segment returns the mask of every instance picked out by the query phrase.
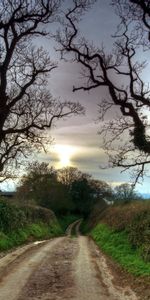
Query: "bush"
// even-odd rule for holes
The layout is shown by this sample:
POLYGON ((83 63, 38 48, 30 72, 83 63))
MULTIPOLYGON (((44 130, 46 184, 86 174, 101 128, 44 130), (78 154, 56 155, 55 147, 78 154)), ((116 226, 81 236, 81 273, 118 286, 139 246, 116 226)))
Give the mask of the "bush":
POLYGON ((136 215, 132 222, 128 227, 127 229, 128 231, 129 240, 133 246, 140 249, 140 252, 145 261, 150 261, 150 210, 146 210, 141 213, 136 215))
POLYGON ((52 237, 61 235, 62 233, 62 231, 58 223, 51 223, 51 225, 48 225, 43 223, 39 223, 33 224, 34 223, 24 226, 26 227, 20 228, 18 229, 7 234, 7 235, 1 232, 0 233, 0 251, 3 251, 9 249, 13 247, 18 246, 26 242, 37 240, 46 239, 52 238, 52 237))
POLYGON ((27 205, 25 206, 20 206, 20 207, 23 211, 28 221, 28 222, 33 223, 42 222, 48 224, 52 224, 50 223, 56 222, 56 218, 55 215, 52 210, 39 206, 27 205))
POLYGON ((0 232, 0 250, 6 250, 12 246, 12 242, 10 240, 7 235, 2 232, 0 232))
POLYGON ((110 207, 105 210, 102 216, 100 216, 97 223, 100 221, 100 222, 108 225, 109 227, 114 229, 119 232, 119 231, 126 230, 127 227, 131 224, 134 219, 138 214, 142 214, 145 210, 150 211, 150 202, 144 201, 134 201, 129 204, 123 205, 115 205, 110 207))
POLYGON ((61 235, 63 233, 61 228, 54 214, 51 210, 36 206, 23 206, 25 207, 19 206, 20 207, 0 199, 0 252, 22 244, 29 241, 39 239, 47 239, 52 237, 61 235))
POLYGON ((39 206, 28 205, 24 206, 20 206, 12 204, 3 200, 0 200, 0 231, 5 232, 5 233, 10 232, 18 228, 18 227, 21 228, 30 223, 37 223, 42 222, 49 225, 52 223, 56 222, 56 218, 54 213, 49 209, 44 208, 39 206))
POLYGON ((25 215, 23 211, 19 208, 17 206, 11 205, 7 203, 3 200, 0 200, 0 231, 4 232, 5 233, 10 232, 18 228, 18 227, 21 228, 27 224, 27 220, 25 215))
POLYGON ((138 251, 142 258, 146 261, 150 261, 150 201, 135 201, 131 203, 124 205, 115 205, 108 208, 101 214, 99 214, 99 219, 97 216, 97 221, 101 223, 106 225, 115 232, 118 233, 126 232, 128 239, 133 250, 138 251))

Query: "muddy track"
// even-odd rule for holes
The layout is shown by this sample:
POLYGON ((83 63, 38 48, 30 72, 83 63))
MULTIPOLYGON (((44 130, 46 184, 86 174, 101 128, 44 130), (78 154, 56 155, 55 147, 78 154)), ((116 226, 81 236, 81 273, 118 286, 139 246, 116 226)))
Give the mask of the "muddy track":
MULTIPOLYGON (((45 245, 39 247, 33 248, 32 247, 27 250, 23 251, 23 253, 16 256, 14 260, 10 264, 10 260, 7 265, 6 262, 7 257, 6 255, 4 262, 4 266, 2 262, 1 264, 0 271, 1 276, 0 279, 0 300, 13 300, 18 299, 18 296, 21 290, 31 274, 35 271, 36 267, 38 267, 41 262, 47 255, 51 251, 60 243, 60 245, 64 238, 59 238, 51 241, 45 245)), ((11 257, 13 257, 14 253, 13 254, 12 252, 11 257)))
POLYGON ((75 234, 77 236, 81 235, 80 234, 80 226, 82 222, 82 219, 78 219, 80 220, 77 220, 69 225, 67 229, 66 230, 66 234, 68 237, 72 237, 70 236, 75 234))
POLYGON ((16 251, 6 256, 0 260, 0 300, 61 300, 59 299, 66 300, 88 300, 137 300, 138 298, 128 285, 120 286, 116 284, 114 275, 107 262, 104 256, 99 250, 95 244, 90 238, 79 235, 79 227, 81 220, 78 220, 78 222, 74 223, 69 227, 68 236, 54 239, 42 244, 34 245, 34 244, 22 247, 16 251), (75 231, 78 235, 77 237, 70 238, 71 232, 75 231))

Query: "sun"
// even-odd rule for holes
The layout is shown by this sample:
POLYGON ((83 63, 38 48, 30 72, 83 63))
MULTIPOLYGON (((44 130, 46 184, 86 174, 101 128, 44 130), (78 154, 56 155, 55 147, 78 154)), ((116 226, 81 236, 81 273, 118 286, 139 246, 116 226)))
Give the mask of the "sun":
POLYGON ((71 165, 71 160, 72 156, 75 152, 75 147, 68 145, 62 145, 56 144, 58 145, 55 145, 54 149, 55 149, 54 151, 58 154, 59 160, 59 167, 61 168, 66 167, 71 165))

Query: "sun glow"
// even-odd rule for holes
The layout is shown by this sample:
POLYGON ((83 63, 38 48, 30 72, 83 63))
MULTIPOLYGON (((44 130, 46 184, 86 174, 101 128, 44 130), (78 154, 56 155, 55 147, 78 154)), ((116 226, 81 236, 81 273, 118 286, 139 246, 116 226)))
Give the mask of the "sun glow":
POLYGON ((60 168, 70 166, 71 164, 71 159, 73 155, 76 151, 75 147, 68 145, 58 145, 58 144, 54 146, 54 150, 56 154, 57 152, 59 159, 59 166, 60 168))

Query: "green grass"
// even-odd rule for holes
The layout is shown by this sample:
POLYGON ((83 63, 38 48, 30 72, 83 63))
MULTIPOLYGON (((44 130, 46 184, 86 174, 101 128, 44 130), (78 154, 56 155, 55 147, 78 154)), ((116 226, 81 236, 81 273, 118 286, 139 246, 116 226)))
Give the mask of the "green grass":
POLYGON ((42 239, 46 239, 54 237, 61 235, 63 233, 59 224, 55 223, 48 225, 43 223, 40 223, 36 224, 31 224, 23 228, 10 232, 12 233, 5 234, 1 232, 0 233, 0 251, 4 251, 16 246, 18 246, 32 240, 42 239))
POLYGON ((52 211, 38 206, 16 206, 5 201, 0 198, 0 251, 4 251, 17 246, 28 242, 33 240, 47 239, 53 237, 62 235, 63 231, 56 218, 52 211))
POLYGON ((150 276, 150 263, 148 263, 144 262, 140 255, 139 251, 133 248, 129 243, 127 233, 124 231, 120 232, 116 232, 112 230, 106 225, 102 224, 98 224, 91 232, 91 235, 97 244, 100 246, 102 250, 108 254, 115 260, 124 268, 129 272, 137 276, 150 276))

